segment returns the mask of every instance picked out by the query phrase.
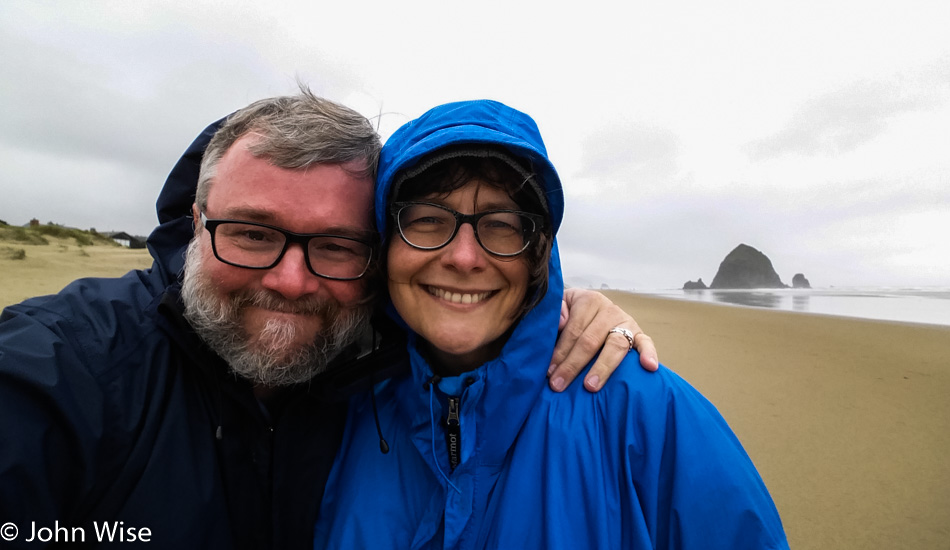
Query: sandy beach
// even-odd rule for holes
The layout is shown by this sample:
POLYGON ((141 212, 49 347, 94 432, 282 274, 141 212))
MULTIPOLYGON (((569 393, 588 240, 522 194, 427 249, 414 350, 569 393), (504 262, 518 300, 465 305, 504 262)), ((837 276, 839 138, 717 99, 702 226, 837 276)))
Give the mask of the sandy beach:
POLYGON ((738 435, 760 471, 780 511, 791 547, 797 550, 822 549, 950 549, 950 327, 893 323, 682 301, 614 291, 603 292, 629 312, 657 342, 662 362, 680 374, 714 402, 738 435))
MULTIPOLYGON (((606 290, 608 296, 631 313, 658 344, 662 362, 679 373, 714 402, 732 426, 756 464, 778 506, 792 547, 797 550, 824 549, 950 549, 950 327, 891 323, 668 299, 606 290)), ((27 247, 26 260, 0 260, 0 307, 33 295, 55 292, 76 276, 110 276, 151 264, 147 252, 107 247, 78 248, 61 243, 49 247, 27 247)))
POLYGON ((130 249, 119 246, 100 245, 79 247, 74 240, 48 237, 49 245, 26 244, 8 241, 0 241, 0 308, 16 303, 31 297, 55 293, 77 278, 86 277, 119 277, 130 270, 146 268, 152 266, 152 259, 146 249, 130 249), (24 253, 23 259, 12 259, 11 253, 18 250, 24 253))

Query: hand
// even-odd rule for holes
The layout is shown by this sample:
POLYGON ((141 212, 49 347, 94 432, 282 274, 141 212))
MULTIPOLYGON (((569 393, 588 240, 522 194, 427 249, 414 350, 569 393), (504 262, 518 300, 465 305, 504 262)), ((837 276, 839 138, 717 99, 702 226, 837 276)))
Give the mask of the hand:
POLYGON ((652 339, 642 331, 633 318, 600 293, 589 290, 569 288, 564 292, 558 338, 548 373, 550 387, 555 391, 563 391, 599 351, 599 355, 584 379, 584 387, 593 392, 599 391, 627 354, 629 343, 623 335, 609 332, 610 328, 621 327, 630 330, 634 335, 634 344, 640 355, 641 366, 647 371, 656 371, 659 365, 658 356, 652 339))

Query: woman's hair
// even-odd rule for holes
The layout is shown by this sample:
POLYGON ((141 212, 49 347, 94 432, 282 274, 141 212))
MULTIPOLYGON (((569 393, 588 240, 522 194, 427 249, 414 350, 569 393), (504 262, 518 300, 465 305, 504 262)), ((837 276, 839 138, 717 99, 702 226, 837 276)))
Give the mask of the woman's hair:
MULTIPOLYGON (((515 157, 503 149, 492 147, 473 147, 469 145, 458 148, 457 152, 447 151, 443 148, 422 159, 416 166, 425 166, 423 170, 408 177, 397 173, 389 203, 415 200, 425 196, 447 196, 475 179, 505 192, 518 206, 522 211, 543 216, 545 221, 536 231, 526 249, 520 255, 510 258, 494 256, 503 261, 526 261, 529 272, 529 284, 519 316, 525 314, 537 304, 545 294, 548 284, 548 267, 553 238, 548 208, 542 193, 543 186, 528 162, 523 159, 515 157)), ((390 246, 398 229, 396 220, 391 218, 389 236, 386 247, 390 246)), ((382 258, 388 257, 384 251, 382 258)))

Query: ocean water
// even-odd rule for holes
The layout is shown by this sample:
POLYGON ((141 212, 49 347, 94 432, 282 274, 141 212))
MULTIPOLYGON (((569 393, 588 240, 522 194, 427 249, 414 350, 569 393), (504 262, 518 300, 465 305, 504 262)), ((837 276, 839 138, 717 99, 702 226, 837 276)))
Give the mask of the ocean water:
POLYGON ((950 326, 950 287, 896 288, 832 288, 818 289, 695 290, 675 290, 633 291, 638 293, 682 299, 739 306, 764 308, 869 319, 950 326))

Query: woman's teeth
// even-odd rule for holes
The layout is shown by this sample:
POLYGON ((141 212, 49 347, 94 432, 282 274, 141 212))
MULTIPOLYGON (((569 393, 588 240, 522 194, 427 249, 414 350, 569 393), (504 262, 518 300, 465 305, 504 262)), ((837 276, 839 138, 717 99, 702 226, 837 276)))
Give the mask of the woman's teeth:
POLYGON ((453 303, 470 304, 477 303, 487 298, 492 292, 474 293, 476 294, 466 293, 460 293, 450 292, 436 287, 428 286, 427 289, 430 294, 442 299, 453 303))

